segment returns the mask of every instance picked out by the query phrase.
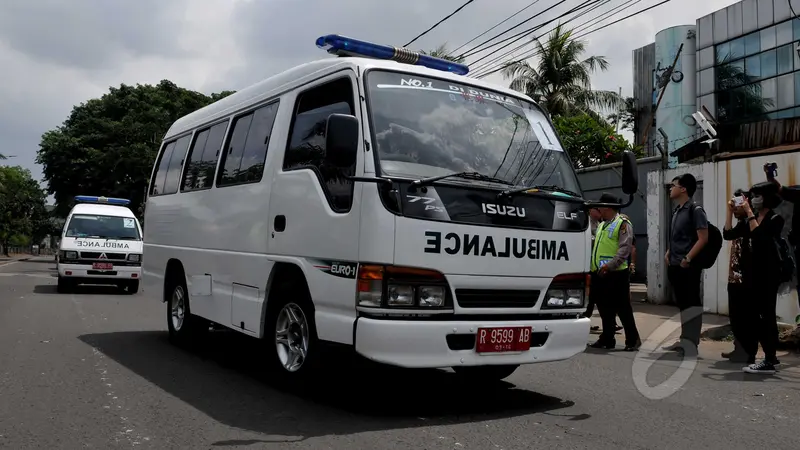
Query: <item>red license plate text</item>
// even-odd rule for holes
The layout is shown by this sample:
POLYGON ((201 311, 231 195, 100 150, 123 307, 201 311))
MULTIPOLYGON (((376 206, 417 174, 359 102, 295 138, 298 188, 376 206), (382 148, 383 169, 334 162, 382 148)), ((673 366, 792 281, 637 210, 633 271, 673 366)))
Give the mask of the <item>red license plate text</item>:
POLYGON ((531 344, 531 327, 499 327, 497 328, 479 328, 477 333, 476 342, 476 349, 477 353, 493 353, 520 352, 529 351, 531 344))
POLYGON ((95 270, 112 270, 113 268, 113 264, 111 263, 97 263, 97 262, 92 264, 92 268, 95 270))

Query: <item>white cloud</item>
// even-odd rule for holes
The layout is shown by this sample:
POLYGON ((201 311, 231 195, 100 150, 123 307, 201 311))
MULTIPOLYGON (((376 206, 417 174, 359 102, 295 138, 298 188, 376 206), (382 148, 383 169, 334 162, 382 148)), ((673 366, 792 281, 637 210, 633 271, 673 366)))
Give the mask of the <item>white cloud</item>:
MULTIPOLYGON (((166 78, 183 87, 208 92, 237 89, 297 64, 327 56, 314 46, 314 40, 321 34, 335 33, 400 46, 460 5, 462 0, 389 2, 369 0, 188 0, 117 2, 102 0, 61 1, 53 0, 7 0, 0 3, 0 65, 4 74, 0 89, 0 153, 18 156, 4 163, 19 164, 32 169, 36 177, 41 175, 33 160, 42 133, 61 124, 75 104, 103 94, 112 85, 156 82, 166 78)), ((733 3, 733 0, 674 1, 589 36, 588 54, 606 56, 612 66, 608 72, 598 74, 592 79, 595 88, 616 90, 621 86, 624 94, 630 94, 632 85, 631 50, 654 41, 655 32, 671 26, 694 23, 697 18, 733 3)), ((476 1, 411 46, 430 50, 443 43, 455 48, 523 7, 532 0, 476 1)), ((486 38, 558 2, 554 0, 543 0, 491 33, 486 38)), ((515 32, 556 16, 584 1, 569 0, 519 28, 515 32)), ((574 26, 624 1, 610 0, 605 6, 572 22, 574 26)), ((658 2, 645 0, 605 23, 658 2)), ((497 74, 489 79, 504 84, 508 83, 497 74)))

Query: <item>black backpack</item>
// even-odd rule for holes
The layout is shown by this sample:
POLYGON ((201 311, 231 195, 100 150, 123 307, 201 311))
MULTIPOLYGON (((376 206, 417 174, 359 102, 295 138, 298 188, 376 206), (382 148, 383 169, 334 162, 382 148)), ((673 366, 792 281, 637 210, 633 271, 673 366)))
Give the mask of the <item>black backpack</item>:
MULTIPOLYGON (((779 260, 780 282, 784 283, 793 281, 795 270, 795 263, 791 246, 785 238, 781 237, 774 238, 775 239, 779 260)), ((777 216, 776 214, 773 218, 777 216)))
MULTIPOLYGON (((709 269, 714 265, 723 245, 723 239, 722 234, 718 228, 709 222, 708 225, 708 241, 705 246, 701 249, 700 253, 692 259, 691 266, 702 269, 709 269)), ((698 205, 692 203, 688 209, 694 222, 694 211, 698 205)))

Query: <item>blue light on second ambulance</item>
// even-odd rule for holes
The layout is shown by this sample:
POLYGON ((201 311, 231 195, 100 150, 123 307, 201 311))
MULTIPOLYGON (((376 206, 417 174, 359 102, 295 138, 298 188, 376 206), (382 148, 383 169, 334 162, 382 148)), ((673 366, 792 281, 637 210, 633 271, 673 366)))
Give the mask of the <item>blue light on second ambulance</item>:
POLYGON ((330 53, 342 56, 359 56, 380 59, 385 59, 407 64, 423 66, 432 69, 450 72, 460 75, 468 75, 469 67, 465 65, 411 51, 407 49, 381 45, 344 37, 339 35, 332 34, 319 37, 316 42, 317 46, 326 50, 330 53))
POLYGON ((79 195, 74 197, 75 201, 79 203, 91 203, 106 204, 122 206, 126 206, 130 204, 130 200, 126 199, 116 198, 111 198, 100 196, 91 196, 79 195))

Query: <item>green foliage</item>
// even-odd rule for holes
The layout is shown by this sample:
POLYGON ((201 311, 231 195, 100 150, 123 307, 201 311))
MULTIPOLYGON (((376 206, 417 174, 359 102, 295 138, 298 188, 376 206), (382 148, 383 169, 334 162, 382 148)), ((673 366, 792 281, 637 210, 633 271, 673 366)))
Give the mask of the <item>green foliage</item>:
POLYGON ((630 97, 624 98, 624 105, 620 112, 609 115, 607 121, 612 124, 616 124, 619 120, 619 129, 634 131, 635 121, 637 115, 637 111, 634 98, 630 97))
POLYGON ((8 252, 8 246, 15 242, 28 241, 40 242, 48 233, 49 215, 45 206, 46 194, 32 177, 30 171, 19 166, 9 167, 3 165, 0 169, 0 243, 3 247, 4 252, 8 252))
POLYGON ((632 150, 638 157, 643 155, 642 147, 634 147, 621 135, 616 133, 613 126, 599 122, 588 114, 581 114, 572 116, 558 116, 553 118, 556 130, 566 150, 569 154, 576 168, 581 168, 620 161, 622 152, 626 150, 632 150))
POLYGON ((74 107, 68 118, 60 127, 45 133, 42 137, 36 161, 42 165, 48 192, 56 198, 55 216, 65 217, 71 207, 75 195, 99 195, 131 199, 132 211, 142 211, 144 196, 162 138, 175 120, 224 97, 234 91, 224 91, 210 96, 178 87, 166 79, 155 85, 122 85, 118 88, 111 87, 109 92, 98 99, 93 99, 74 107))
POLYGON ((511 79, 510 88, 528 95, 553 116, 563 116, 587 114, 604 123, 602 112, 617 111, 623 107, 624 101, 618 93, 611 91, 593 90, 591 84, 591 74, 598 70, 606 71, 610 65, 603 55, 583 58, 588 42, 572 38, 572 30, 565 30, 560 23, 548 36, 544 42, 535 39, 537 59, 536 64, 532 65, 527 61, 513 61, 506 63, 502 73, 507 79, 511 79))

